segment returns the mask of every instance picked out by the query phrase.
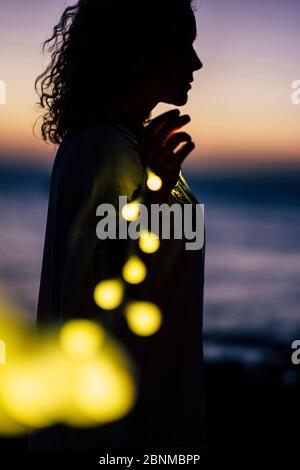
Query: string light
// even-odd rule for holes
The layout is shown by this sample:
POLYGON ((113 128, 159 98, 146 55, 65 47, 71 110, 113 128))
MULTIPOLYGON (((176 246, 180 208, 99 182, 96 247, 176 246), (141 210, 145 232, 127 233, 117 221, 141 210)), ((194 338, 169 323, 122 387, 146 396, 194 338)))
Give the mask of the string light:
MULTIPOLYGON (((133 372, 134 366, 130 358, 115 339, 111 340, 108 334, 99 324, 89 320, 80 319, 67 322, 57 333, 57 327, 38 333, 32 328, 23 332, 27 339, 23 341, 24 349, 13 353, 6 365, 0 368, 0 435, 9 436, 21 436, 27 433, 29 426, 33 431, 60 423, 78 427, 89 428, 123 418, 132 408, 136 399, 136 384, 133 372), (24 345, 30 344, 30 348, 24 345)), ((18 329, 14 318, 9 326, 12 334, 14 328, 18 329)))
POLYGON ((113 280, 108 280, 102 281, 97 285, 94 291, 94 299, 96 304, 101 308, 105 310, 111 310, 115 309, 122 303, 124 295, 124 288, 123 284, 120 280, 116 279, 111 279, 113 280))
POLYGON ((125 314, 129 328, 136 334, 140 336, 148 336, 152 335, 158 331, 161 325, 162 321, 162 315, 160 309, 155 304, 148 302, 139 301, 135 301, 128 304, 125 310, 125 314))
POLYGON ((139 241, 139 246, 140 248, 144 253, 151 254, 155 253, 159 248, 160 246, 160 242, 159 237, 155 234, 146 230, 142 230, 141 233, 139 241))
POLYGON ((99 422, 110 422, 119 419, 129 412, 132 407, 135 400, 135 387, 131 379, 123 369, 102 357, 92 362, 82 366, 77 373, 77 378, 74 389, 75 398, 76 402, 80 409, 86 416, 99 422))
POLYGON ((163 184, 162 180, 160 177, 150 170, 148 172, 147 187, 152 191, 157 191, 161 189, 163 184))
POLYGON ((146 267, 144 264, 137 256, 132 256, 126 263, 123 268, 123 269, 122 273, 124 278, 128 283, 133 284, 138 284, 144 281, 145 277, 146 279, 147 271, 146 267))
POLYGON ((138 219, 140 212, 140 205, 139 201, 134 201, 130 203, 129 203, 124 206, 123 207, 121 212, 124 219, 130 222, 132 222, 138 219))
POLYGON ((62 350, 70 359, 77 360, 87 360, 93 358, 99 351, 104 341, 105 337, 103 329, 97 324, 88 320, 72 320, 65 324, 61 329, 59 335, 59 339, 62 350))
MULTIPOLYGON (((52 334, 38 337, 35 346, 27 353, 26 342, 33 343, 31 333, 27 335, 27 328, 19 328, 19 331, 9 323, 5 329, 4 342, 0 342, 0 362, 5 363, 5 347, 17 342, 11 339, 20 336, 19 347, 13 349, 14 358, 13 365, 6 366, 1 376, 0 407, 0 433, 16 435, 26 432, 27 425, 34 429, 50 426, 57 422, 80 426, 92 426, 98 423, 106 423, 122 418, 132 409, 136 398, 136 386, 132 372, 132 368, 126 353, 116 346, 107 346, 107 334, 99 324, 89 320, 79 319, 69 321, 61 327, 57 336, 52 334)), ((128 325, 132 332, 140 336, 150 336, 158 331, 162 322, 162 315, 159 307, 150 302, 140 301, 133 301, 125 305, 125 314, 128 325)), ((120 279, 116 278, 98 282, 93 294, 95 303, 104 310, 114 310, 123 303, 125 295, 125 283, 120 279)), ((138 284, 144 281, 147 275, 147 268, 139 256, 131 256, 124 265, 122 272, 124 280, 130 284, 138 284)), ((138 245, 144 253, 153 254, 160 248, 160 241, 158 236, 146 230, 142 230, 138 245)), ((124 206, 121 212, 124 219, 129 222, 135 222, 140 215, 142 196, 141 198, 124 206)), ((144 182, 151 191, 159 191, 163 185, 162 179, 148 168, 144 182)))
POLYGON ((5 371, 1 385, 1 404, 7 414, 19 424, 36 428, 45 427, 54 423, 58 417, 58 409, 62 405, 61 398, 67 385, 65 382, 61 388, 58 382, 59 378, 64 379, 64 374, 60 364, 57 363, 59 374, 56 371, 56 381, 53 380, 54 376, 51 370, 53 367, 54 361, 48 362, 47 358, 42 356, 36 360, 20 361, 15 365, 8 367, 5 371))

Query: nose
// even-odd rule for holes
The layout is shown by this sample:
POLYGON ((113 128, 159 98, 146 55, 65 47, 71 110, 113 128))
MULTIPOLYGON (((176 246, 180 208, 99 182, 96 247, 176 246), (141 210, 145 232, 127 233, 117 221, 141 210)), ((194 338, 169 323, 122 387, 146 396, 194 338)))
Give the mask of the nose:
POLYGON ((195 71, 200 70, 203 66, 203 64, 199 58, 194 48, 193 53, 193 71, 195 71))

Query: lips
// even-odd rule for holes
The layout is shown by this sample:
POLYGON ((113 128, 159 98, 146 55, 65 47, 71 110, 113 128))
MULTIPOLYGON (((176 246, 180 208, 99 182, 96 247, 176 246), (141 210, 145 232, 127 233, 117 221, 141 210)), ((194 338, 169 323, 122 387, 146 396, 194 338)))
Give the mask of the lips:
POLYGON ((187 89, 191 89, 192 87, 193 78, 190 79, 190 80, 186 82, 186 87, 187 89))

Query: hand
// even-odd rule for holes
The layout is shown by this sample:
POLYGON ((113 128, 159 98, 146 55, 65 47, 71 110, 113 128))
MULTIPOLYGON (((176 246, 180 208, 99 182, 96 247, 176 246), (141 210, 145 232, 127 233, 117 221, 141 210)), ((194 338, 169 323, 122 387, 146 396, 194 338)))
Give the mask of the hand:
POLYGON ((146 165, 163 180, 163 188, 158 192, 156 199, 161 199, 165 200, 178 181, 181 166, 184 160, 195 147, 190 135, 185 132, 175 132, 191 121, 189 115, 180 115, 179 109, 175 109, 165 113, 152 120, 150 124, 145 129, 143 138, 139 144, 139 151, 146 165), (175 153, 174 151, 180 144, 184 144, 175 153))

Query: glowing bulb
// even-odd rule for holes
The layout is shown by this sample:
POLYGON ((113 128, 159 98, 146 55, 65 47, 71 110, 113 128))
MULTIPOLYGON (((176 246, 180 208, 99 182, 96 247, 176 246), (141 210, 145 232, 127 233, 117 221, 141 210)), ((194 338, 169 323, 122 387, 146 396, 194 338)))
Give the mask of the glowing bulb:
MULTIPOLYGON (((28 427, 34 430, 62 423, 78 427, 90 427, 122 418, 131 410, 136 397, 136 389, 134 367, 126 353, 113 339, 110 343, 110 337, 101 326, 91 320, 75 319, 67 322, 60 329, 58 335, 56 326, 38 335, 34 329, 26 328, 20 328, 12 322, 2 318, 0 305, 0 358, 4 363, 5 355, 5 345, 10 353, 6 365, 0 365, 0 436, 19 436, 28 432, 28 427), (18 349, 12 349, 15 337, 22 344, 18 349)), ((124 294, 124 283, 118 279, 102 282, 97 286, 100 299, 106 306, 118 303, 122 301, 124 294)))
POLYGON ((148 175, 147 184, 148 188, 152 191, 156 191, 160 190, 163 184, 162 179, 154 173, 151 171, 149 171, 148 175))
POLYGON ((25 364, 17 369, 11 368, 6 374, 2 386, 2 404, 6 413, 19 424, 34 427, 42 427, 47 426, 53 423, 54 417, 50 415, 55 408, 57 399, 56 393, 53 384, 47 375, 46 370, 40 370, 30 366, 29 364, 25 364))
POLYGON ((94 291, 94 299, 97 305, 101 308, 107 310, 112 310, 117 308, 122 302, 124 295, 124 287, 121 281, 117 280, 106 280, 99 283, 96 287, 94 291))
POLYGON ((119 419, 128 413, 134 404, 135 398, 135 385, 130 375, 123 369, 115 366, 104 358, 102 358, 92 363, 89 363, 78 371, 78 379, 74 390, 76 402, 80 411, 90 418, 99 422, 109 422, 119 419))
POLYGON ((88 320, 72 320, 64 325, 61 330, 59 336, 60 344, 65 354, 70 358, 76 360, 87 360, 93 358, 97 353, 103 343, 105 335, 100 325, 88 320))
POLYGON ((137 220, 139 216, 140 210, 140 203, 137 201, 133 201, 133 202, 126 204, 122 209, 122 215, 124 219, 130 222, 137 220))
POLYGON ((154 304, 149 302, 131 302, 126 308, 125 313, 128 325, 132 331, 136 334, 140 336, 148 336, 152 335, 158 331, 161 325, 162 321, 162 317, 160 309, 154 304))
POLYGON ((147 271, 146 267, 144 264, 138 257, 134 256, 128 260, 124 266, 123 271, 123 276, 126 281, 131 284, 138 284, 144 281, 145 277, 146 279, 147 271))
POLYGON ((160 246, 160 241, 157 235, 153 233, 149 232, 145 230, 141 232, 141 235, 139 241, 139 246, 140 248, 144 253, 151 254, 155 253, 159 248, 160 246))

